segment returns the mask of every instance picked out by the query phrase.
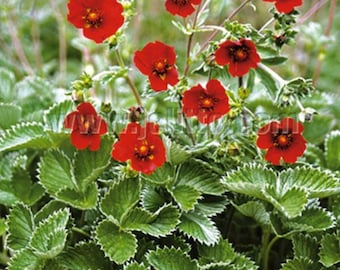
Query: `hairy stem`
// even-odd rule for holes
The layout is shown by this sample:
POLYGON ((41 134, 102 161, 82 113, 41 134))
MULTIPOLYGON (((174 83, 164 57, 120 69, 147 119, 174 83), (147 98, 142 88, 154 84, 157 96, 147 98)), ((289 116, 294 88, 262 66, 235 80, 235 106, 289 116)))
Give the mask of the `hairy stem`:
MULTIPOLYGON (((128 74, 124 77, 132 92, 136 100, 138 105, 141 107, 143 107, 140 95, 132 80, 128 74)), ((115 50, 115 53, 116 59, 118 63, 121 68, 124 68, 125 66, 124 62, 121 56, 119 51, 117 50, 115 50)))
POLYGON ((261 252, 263 256, 262 259, 262 269, 265 270, 269 270, 269 257, 272 246, 276 243, 276 241, 280 239, 278 236, 276 236, 269 242, 270 231, 266 233, 265 233, 264 237, 265 237, 263 244, 266 244, 264 245, 263 246, 263 253, 261 252))

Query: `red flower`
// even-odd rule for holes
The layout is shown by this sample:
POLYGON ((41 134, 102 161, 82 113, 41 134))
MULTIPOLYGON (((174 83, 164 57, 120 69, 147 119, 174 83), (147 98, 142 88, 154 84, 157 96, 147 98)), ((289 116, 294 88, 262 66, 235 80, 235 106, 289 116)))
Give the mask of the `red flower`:
POLYGON ((118 161, 125 162, 130 160, 132 169, 145 174, 150 174, 158 167, 162 166, 166 159, 164 145, 158 133, 159 129, 159 125, 149 122, 143 128, 138 122, 133 122, 128 124, 126 128, 119 134, 119 140, 113 145, 112 158, 118 161))
POLYGON ((186 17, 194 12, 195 10, 193 6, 194 5, 198 5, 200 4, 202 0, 166 0, 165 4, 167 11, 171 13, 173 15, 178 15, 182 17, 186 17))
POLYGON ((224 88, 218 80, 212 79, 207 84, 205 89, 199 84, 184 92, 183 97, 183 111, 187 117, 196 116, 198 117, 198 121, 204 124, 210 123, 218 119, 224 115, 230 110, 228 97, 224 88))
POLYGON ((223 66, 225 65, 229 65, 229 72, 233 77, 238 76, 240 77, 249 72, 250 68, 256 68, 258 63, 261 61, 260 57, 257 52, 255 44, 250 40, 246 39, 242 39, 238 41, 234 41, 228 40, 220 44, 218 48, 215 53, 215 59, 218 64, 223 66))
POLYGON ((77 110, 72 112, 67 115, 64 121, 64 127, 67 128, 72 129, 71 136, 71 142, 79 151, 88 147, 90 151, 97 151, 100 146, 100 136, 107 133, 107 126, 105 122, 97 113, 91 103, 85 102, 77 106, 77 110))
POLYGON ((169 84, 173 86, 178 83, 178 74, 177 70, 175 66, 176 56, 174 48, 167 45, 158 41, 148 43, 142 50, 135 52, 134 58, 134 62, 136 66, 143 74, 148 76, 150 83, 152 89, 156 91, 166 90, 169 84))
POLYGON ((283 118, 280 122, 274 121, 270 123, 259 129, 257 142, 257 146, 262 149, 268 149, 266 154, 265 159, 275 165, 279 165, 281 158, 288 163, 296 163, 297 157, 302 156, 306 148, 306 142, 304 138, 301 134, 304 129, 303 125, 291 118, 283 118))
POLYGON ((68 4, 69 13, 67 17, 68 21, 78 28, 82 28, 84 36, 95 41, 97 43, 101 43, 107 38, 116 33, 119 28, 123 25, 124 21, 124 16, 122 15, 123 9, 122 5, 115 0, 70 0, 68 4))
POLYGON ((278 11, 282 13, 286 13, 287 14, 293 11, 295 7, 299 6, 303 4, 303 0, 264 0, 262 1, 269 2, 275 2, 275 6, 278 11))

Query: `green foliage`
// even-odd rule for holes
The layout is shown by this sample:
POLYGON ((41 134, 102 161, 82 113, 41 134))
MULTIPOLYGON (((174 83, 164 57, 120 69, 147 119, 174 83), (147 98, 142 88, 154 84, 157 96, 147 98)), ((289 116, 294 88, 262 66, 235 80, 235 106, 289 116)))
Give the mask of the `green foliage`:
POLYGON ((178 249, 172 248, 162 248, 164 249, 159 249, 152 251, 147 255, 147 259, 149 263, 153 266, 154 269, 159 270, 167 270, 188 269, 197 270, 198 266, 196 262, 190 259, 190 257, 182 251, 178 249))
POLYGON ((269 202, 278 210, 289 218, 293 218, 299 216, 306 206, 309 198, 323 198, 339 192, 340 188, 340 182, 335 176, 325 171, 309 167, 300 167, 300 168, 284 170, 277 174, 273 170, 257 165, 251 164, 245 165, 237 170, 227 174, 224 178, 224 183, 228 190, 254 197, 269 202))
MULTIPOLYGON (((158 0, 138 1, 120 1, 124 7, 125 25, 102 45, 81 37, 74 37, 77 32, 66 19, 67 1, 27 1, 11 0, 0 4, 0 17, 3 25, 0 30, 0 234, 3 240, 0 244, 0 268, 11 270, 179 270, 242 270, 265 269, 299 270, 338 269, 340 261, 340 172, 340 121, 338 75, 339 56, 337 43, 338 33, 323 36, 324 18, 334 18, 318 6, 319 22, 303 23, 309 10, 315 9, 315 3, 308 1, 290 14, 278 13, 272 3, 261 4, 254 1, 242 1, 212 0, 193 7, 199 11, 183 20, 177 16, 172 16, 158 0), (111 159, 112 143, 129 120, 126 114, 133 106, 143 110, 139 121, 143 124, 149 120, 158 123, 166 151, 166 163, 148 176, 134 172, 129 161, 124 165, 111 159), (257 132, 264 122, 287 117, 300 118, 301 112, 305 118, 303 135, 307 142, 307 149, 297 163, 280 166, 266 165, 256 145, 257 132), (175 49, 179 83, 161 92, 152 92, 148 79, 135 68, 132 55, 155 37, 175 49), (209 79, 220 79, 226 88, 231 110, 222 118, 208 125, 199 123, 195 117, 188 119, 183 114, 183 92, 200 83, 203 87, 209 79), (64 128, 64 119, 83 100, 92 103, 108 126, 108 134, 102 137, 99 151, 77 150, 72 144, 69 131, 64 128), (254 41, 262 62, 242 77, 234 78, 228 72, 230 66, 222 67, 216 64, 214 55, 219 43, 229 39, 247 38, 254 41), (324 59, 320 79, 314 68, 324 59), (134 99, 141 92, 141 101, 134 99), (307 117, 306 110, 313 113, 307 117)), ((334 30, 339 28, 339 10, 334 19, 334 30)))
POLYGON ((129 259, 136 253, 137 245, 137 241, 134 235, 130 232, 122 231, 113 223, 107 220, 104 220, 97 226, 96 231, 96 238, 101 247, 105 254, 107 256, 113 261, 119 264, 121 264, 125 262, 129 259))
POLYGON ((329 267, 336 264, 340 262, 340 242, 339 237, 333 234, 325 234, 322 238, 321 242, 320 257, 320 261, 325 267, 329 267))

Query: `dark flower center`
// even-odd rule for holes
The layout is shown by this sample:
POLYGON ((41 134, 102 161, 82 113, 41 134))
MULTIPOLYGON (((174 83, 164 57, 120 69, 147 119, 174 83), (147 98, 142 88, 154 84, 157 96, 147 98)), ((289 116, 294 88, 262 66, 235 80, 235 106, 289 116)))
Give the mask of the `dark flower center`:
POLYGON ((153 145, 149 145, 147 141, 145 140, 140 144, 135 146, 134 150, 134 154, 136 157, 138 159, 142 161, 149 160, 153 160, 154 158, 153 151, 155 148, 155 146, 153 145))
POLYGON ((88 8, 87 10, 86 8, 86 15, 83 17, 85 21, 85 28, 91 28, 89 27, 95 28, 99 28, 103 21, 103 18, 101 13, 99 10, 95 9, 88 8))
POLYGON ((285 132, 281 130, 279 130, 279 132, 275 134, 273 134, 273 141, 274 146, 275 146, 281 149, 285 149, 289 148, 289 147, 293 141, 292 135, 290 131, 286 132, 288 131, 285 132))
POLYGON ((217 99, 205 94, 201 94, 199 101, 199 107, 204 110, 207 111, 211 111, 215 108, 214 107, 218 100, 217 99))
POLYGON ((91 134, 95 134, 98 132, 98 128, 96 124, 96 116, 94 115, 80 115, 78 122, 78 127, 81 134, 89 135, 91 134))
POLYGON ((249 51, 248 47, 242 46, 233 46, 235 47, 231 47, 229 50, 230 57, 236 62, 242 62, 247 60, 249 56, 249 51))
POLYGON ((163 59, 154 63, 153 68, 153 74, 157 75, 158 76, 163 80, 165 80, 167 71, 172 69, 173 67, 172 65, 168 64, 167 59, 163 59))
POLYGON ((181 6, 185 6, 188 2, 188 0, 173 0, 173 2, 177 5, 181 6))

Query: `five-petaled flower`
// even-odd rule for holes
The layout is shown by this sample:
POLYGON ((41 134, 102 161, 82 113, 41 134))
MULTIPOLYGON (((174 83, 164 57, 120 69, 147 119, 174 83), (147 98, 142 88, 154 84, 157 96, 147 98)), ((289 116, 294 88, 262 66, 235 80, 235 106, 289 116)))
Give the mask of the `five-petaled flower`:
POLYGON ((169 12, 173 15, 178 15, 182 17, 187 17, 187 16, 192 14, 195 10, 196 9, 192 6, 194 5, 198 5, 200 4, 202 0, 166 0, 165 4, 167 12, 168 11, 169 12))
POLYGON ((234 77, 240 77, 248 73, 251 68, 256 68, 258 64, 261 60, 259 55, 257 52, 255 44, 251 40, 245 39, 241 39, 237 41, 228 40, 220 44, 218 48, 215 53, 215 59, 217 64, 222 66, 229 65, 229 73, 234 77))
POLYGON ((264 0, 262 1, 269 2, 275 2, 275 6, 278 12, 285 13, 287 14, 293 11, 295 7, 300 6, 303 4, 303 0, 264 0))
POLYGON ((107 125, 105 121, 98 115, 95 109, 90 102, 85 102, 78 105, 75 111, 72 112, 67 115, 64 121, 64 128, 72 129, 71 136, 71 143, 79 150, 87 148, 92 151, 97 151, 100 146, 100 139, 101 135, 107 133, 107 125))
POLYGON ((142 50, 135 52, 134 58, 134 62, 136 66, 143 74, 148 76, 150 83, 151 88, 156 91, 161 91, 167 89, 169 84, 173 86, 179 81, 178 76, 177 70, 175 66, 176 58, 176 54, 174 48, 167 45, 158 41, 148 43, 142 50))
POLYGON ((84 36, 95 41, 96 43, 100 43, 117 32, 119 28, 123 25, 124 21, 124 16, 122 15, 123 9, 122 5, 116 0, 71 0, 68 4, 69 13, 67 17, 68 21, 78 28, 83 29, 84 36))
POLYGON ((296 122, 293 118, 283 118, 281 122, 273 121, 259 129, 258 133, 257 146, 262 149, 266 149, 268 150, 264 158, 275 165, 279 165, 282 158, 286 163, 295 163, 298 157, 303 155, 306 148, 306 142, 304 138, 301 133, 303 132, 304 128, 300 122, 296 122))
POLYGON ((133 170, 146 174, 150 174, 158 167, 162 166, 166 160, 165 147, 159 135, 159 127, 157 124, 150 122, 146 123, 145 128, 136 122, 133 122, 128 124, 126 128, 120 133, 118 141, 113 145, 112 158, 118 161, 124 162, 129 161, 133 170))
POLYGON ((206 89, 205 89, 199 84, 184 92, 182 101, 183 105, 183 111, 185 115, 189 117, 193 116, 197 116, 199 122, 204 124, 208 124, 218 119, 230 111, 229 100, 225 89, 219 81, 215 79, 213 79, 207 82, 206 89))

